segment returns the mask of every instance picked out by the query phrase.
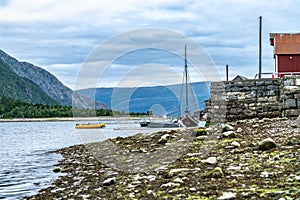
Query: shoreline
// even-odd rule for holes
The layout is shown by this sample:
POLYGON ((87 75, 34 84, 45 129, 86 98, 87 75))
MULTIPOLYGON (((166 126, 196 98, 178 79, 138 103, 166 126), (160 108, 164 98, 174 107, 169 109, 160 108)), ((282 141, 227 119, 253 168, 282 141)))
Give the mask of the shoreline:
POLYGON ((22 118, 4 119, 0 119, 0 123, 3 122, 55 122, 72 121, 107 121, 122 120, 126 121, 127 120, 139 120, 143 117, 119 117, 107 116, 109 117, 104 116, 102 117, 64 117, 46 118, 22 118))
MULTIPOLYGON (((193 133, 185 130, 165 131, 149 134, 139 134, 127 137, 119 137, 102 142, 83 145, 77 145, 55 151, 64 157, 56 167, 63 173, 58 179, 47 188, 40 190, 38 194, 24 198, 29 199, 46 199, 50 198, 67 199, 73 198, 94 199, 195 199, 254 199, 277 199, 281 198, 294 199, 300 196, 300 118, 294 120, 277 118, 279 119, 245 120, 229 123, 226 129, 233 130, 220 131, 211 127, 207 129, 207 134, 197 136, 193 133), (162 162, 158 165, 155 164, 157 159, 151 161, 151 156, 157 154, 166 147, 170 156, 173 151, 179 152, 181 148, 185 148, 176 158, 162 162), (260 146, 267 138, 271 138, 276 144, 269 149, 265 149, 260 146), (114 149, 112 145, 116 145, 121 148, 114 149), (116 160, 110 159, 117 155, 116 160), (118 163, 122 158, 124 163, 118 163), (171 146, 179 143, 183 145, 171 146), (126 157, 119 157, 125 153, 126 157), (107 160, 103 159, 107 155, 107 160)), ((165 156, 158 159, 167 159, 165 156)))

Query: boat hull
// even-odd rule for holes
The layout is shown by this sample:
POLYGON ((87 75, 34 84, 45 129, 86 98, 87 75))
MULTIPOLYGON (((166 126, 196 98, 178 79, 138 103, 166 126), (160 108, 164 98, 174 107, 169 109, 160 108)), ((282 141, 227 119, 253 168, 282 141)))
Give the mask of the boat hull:
POLYGON ((78 124, 74 127, 77 129, 89 129, 104 128, 105 126, 105 124, 101 124, 103 123, 99 124, 78 124))
POLYGON ((180 124, 174 123, 158 123, 152 122, 150 123, 149 123, 147 127, 152 128, 173 128, 180 127, 180 124))

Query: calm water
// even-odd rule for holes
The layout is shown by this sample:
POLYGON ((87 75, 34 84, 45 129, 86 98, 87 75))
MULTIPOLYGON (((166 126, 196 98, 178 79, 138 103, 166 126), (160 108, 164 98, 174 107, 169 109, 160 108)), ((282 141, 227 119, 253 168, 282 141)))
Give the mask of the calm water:
POLYGON ((35 194, 39 190, 50 185, 59 174, 55 174, 52 170, 54 165, 62 158, 59 154, 49 153, 49 151, 78 144, 103 140, 119 136, 127 136, 141 132, 148 133, 158 131, 159 129, 140 128, 138 123, 133 121, 125 121, 108 122, 107 120, 105 129, 81 130, 74 129, 76 122, 18 122, 0 123, 0 199, 14 199, 35 194))

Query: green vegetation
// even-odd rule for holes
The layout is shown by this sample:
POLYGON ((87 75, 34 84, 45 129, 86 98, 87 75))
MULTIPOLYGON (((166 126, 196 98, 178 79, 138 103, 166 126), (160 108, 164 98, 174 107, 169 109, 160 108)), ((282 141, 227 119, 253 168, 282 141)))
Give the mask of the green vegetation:
POLYGON ((196 128, 198 129, 193 129, 193 131, 196 135, 197 136, 206 135, 207 134, 205 128, 196 128))
MULTIPOLYGON (((41 118, 64 117, 82 117, 105 116, 116 116, 129 115, 124 112, 119 112, 110 110, 100 109, 97 110, 73 108, 69 106, 53 105, 52 106, 41 104, 32 104, 20 101, 21 100, 15 100, 9 97, 2 96, 0 99, 0 118, 41 118)), ((146 113, 140 113, 132 112, 129 116, 137 116, 146 115, 146 113)))

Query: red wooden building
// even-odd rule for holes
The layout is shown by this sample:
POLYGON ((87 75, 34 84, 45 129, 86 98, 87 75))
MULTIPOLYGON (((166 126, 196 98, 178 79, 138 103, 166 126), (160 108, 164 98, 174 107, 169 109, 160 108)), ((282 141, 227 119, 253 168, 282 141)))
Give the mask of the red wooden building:
POLYGON ((279 78, 280 77, 285 75, 289 75, 300 74, 300 33, 270 33, 270 42, 271 46, 274 46, 275 71, 279 78))

